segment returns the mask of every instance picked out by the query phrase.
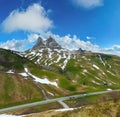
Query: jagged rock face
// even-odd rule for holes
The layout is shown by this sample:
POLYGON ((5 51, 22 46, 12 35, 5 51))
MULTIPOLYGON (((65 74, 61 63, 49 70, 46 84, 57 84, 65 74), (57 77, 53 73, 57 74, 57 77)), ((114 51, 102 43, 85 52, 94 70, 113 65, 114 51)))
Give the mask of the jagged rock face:
POLYGON ((46 45, 48 48, 55 49, 61 49, 61 46, 51 37, 49 37, 46 41, 46 45))
POLYGON ((40 37, 39 37, 36 44, 33 46, 32 50, 40 49, 41 48, 45 48, 46 47, 44 42, 42 38, 40 37))
POLYGON ((76 51, 75 52, 75 53, 80 54, 84 53, 86 51, 80 48, 76 51))
POLYGON ((58 49, 61 49, 61 46, 51 37, 49 37, 46 41, 42 41, 44 40, 40 37, 39 37, 36 44, 33 46, 32 50, 34 50, 44 48, 58 49))
POLYGON ((87 52, 87 51, 82 49, 82 48, 77 49, 79 50, 74 50, 70 52, 73 54, 83 54, 87 52))

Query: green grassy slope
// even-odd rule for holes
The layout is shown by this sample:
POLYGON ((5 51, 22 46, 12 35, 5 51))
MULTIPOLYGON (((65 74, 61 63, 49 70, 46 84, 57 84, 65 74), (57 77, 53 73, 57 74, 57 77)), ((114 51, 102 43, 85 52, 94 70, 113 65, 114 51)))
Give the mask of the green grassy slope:
POLYGON ((74 82, 74 86, 76 85, 80 87, 81 86, 85 87, 87 91, 94 90, 96 90, 110 88, 114 89, 115 88, 119 88, 120 86, 120 66, 119 68, 120 62, 120 58, 116 56, 101 54, 86 53, 85 55, 79 55, 77 59, 76 60, 72 59, 69 61, 65 69, 64 73, 68 79, 69 79, 74 82), (99 55, 101 56, 102 60, 103 62, 104 60, 104 65, 101 61, 99 57, 99 55), (92 67, 95 66, 97 67, 92 67))
POLYGON ((18 74, 19 73, 24 71, 24 64, 30 64, 35 65, 31 63, 26 59, 21 57, 18 55, 8 50, 0 49, 0 108, 1 108, 5 107, 22 103, 25 103, 34 101, 43 99, 43 97, 40 90, 37 88, 31 80, 27 80, 23 77, 18 74), (9 74, 5 72, 11 69, 13 69, 15 73, 13 74, 9 74))
POLYGON ((35 75, 41 78, 43 78, 47 77, 50 81, 54 81, 57 79, 63 80, 63 82, 66 78, 60 74, 56 73, 52 71, 48 71, 39 67, 29 60, 25 58, 20 56, 14 52, 9 50, 0 49, 0 108, 6 107, 19 104, 31 102, 41 100, 45 99, 44 98, 44 94, 43 96, 42 90, 44 90, 48 98, 52 98, 53 96, 50 95, 50 93, 54 94, 54 97, 56 97, 69 94, 69 91, 65 90, 61 88, 57 88, 51 85, 39 84, 41 83, 34 82, 32 78, 30 77, 28 77, 26 78, 20 75, 19 74, 19 73, 24 72, 24 66, 27 66, 30 72, 35 75), (5 73, 10 70, 14 71, 14 73, 13 74, 9 73, 5 73))
POLYGON ((109 101, 96 104, 84 107, 80 109, 77 109, 73 111, 61 112, 50 111, 39 113, 38 113, 31 115, 26 116, 29 117, 120 117, 120 100, 115 100, 117 101, 111 100, 113 101, 109 101))
POLYGON ((37 113, 26 116, 29 117, 119 117, 120 115, 120 92, 113 92, 115 93, 111 93, 99 95, 93 96, 82 98, 80 98, 76 100, 75 99, 69 100, 69 106, 75 110, 67 111, 59 111, 51 110, 37 113), (82 107, 80 108, 75 108, 76 107, 82 107))
POLYGON ((62 67, 64 64, 69 55, 69 53, 65 51, 61 50, 60 52, 57 50, 52 50, 51 52, 52 54, 50 59, 49 55, 50 55, 49 51, 45 50, 39 50, 42 51, 36 50, 31 52, 27 52, 26 55, 27 58, 31 60, 41 68, 44 68, 42 69, 37 71, 37 70, 32 69, 32 71, 35 75, 36 74, 41 77, 47 77, 48 79, 55 80, 57 79, 60 87, 74 93, 83 92, 88 92, 102 90, 106 90, 109 88, 113 89, 120 88, 120 57, 112 55, 108 55, 104 54, 87 52, 82 54, 70 54, 70 59, 68 60, 66 65, 64 69, 62 69, 62 67), (58 62, 57 60, 60 58, 60 59, 58 62))
POLYGON ((70 55, 70 59, 68 60, 64 70, 61 68, 63 65, 66 59, 69 55, 69 53, 65 53, 64 51, 58 52, 53 52, 53 53, 50 58, 48 53, 47 51, 43 51, 42 56, 38 64, 36 62, 40 57, 39 52, 37 57, 34 52, 32 53, 28 53, 30 52, 25 53, 26 58, 20 56, 14 52, 13 52, 9 50, 0 49, 0 79, 1 83, 0 88, 0 106, 12 105, 13 104, 17 103, 21 103, 44 99, 41 89, 43 89, 48 97, 49 98, 58 97, 67 95, 71 95, 77 93, 90 92, 111 89, 116 89, 120 88, 120 57, 111 55, 108 55, 96 53, 72 54, 70 55), (57 89, 55 86, 38 83, 33 82, 32 78, 25 79, 24 77, 19 75, 18 73, 25 72, 24 69, 24 65, 26 65, 31 73, 36 76, 40 78, 47 78, 49 81, 54 82, 52 81, 57 82, 58 85, 57 89), (10 70, 14 70, 14 74, 7 74, 6 71, 10 70), (61 60, 57 61, 60 57, 61 55, 61 60), (51 92, 54 95, 50 95, 51 92), (67 57, 62 57, 65 56, 67 57))

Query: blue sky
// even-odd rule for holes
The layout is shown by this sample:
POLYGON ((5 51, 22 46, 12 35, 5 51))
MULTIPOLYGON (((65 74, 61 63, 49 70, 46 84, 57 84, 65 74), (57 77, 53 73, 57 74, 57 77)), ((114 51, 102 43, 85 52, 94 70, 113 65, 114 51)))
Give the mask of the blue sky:
POLYGON ((80 47, 84 49, 93 51, 98 52, 112 53, 113 54, 120 55, 120 17, 119 12, 120 14, 120 10, 119 3, 120 5, 120 0, 114 0, 116 1, 110 0, 0 0, 0 47, 3 48, 23 51, 31 47, 35 42, 39 35, 40 37, 46 38, 51 35, 55 38, 57 42, 61 44, 64 47, 68 49, 76 49, 80 47))

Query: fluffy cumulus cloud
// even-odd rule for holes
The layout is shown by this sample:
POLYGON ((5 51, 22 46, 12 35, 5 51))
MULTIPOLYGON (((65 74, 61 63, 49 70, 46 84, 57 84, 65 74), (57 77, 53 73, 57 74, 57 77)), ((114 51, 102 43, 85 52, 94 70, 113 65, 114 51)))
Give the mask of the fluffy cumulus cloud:
POLYGON ((19 40, 15 39, 9 40, 5 42, 1 43, 0 44, 0 48, 8 49, 18 51, 24 51, 27 47, 28 46, 29 46, 34 42, 37 40, 38 36, 37 34, 32 34, 27 36, 29 37, 26 39, 19 40))
POLYGON ((99 46, 97 45, 92 44, 90 41, 84 41, 78 38, 76 35, 72 36, 68 34, 69 35, 61 36, 57 35, 50 32, 46 32, 48 33, 44 33, 44 35, 33 34, 29 35, 28 35, 27 39, 17 40, 16 39, 8 40, 7 42, 1 43, 0 44, 0 48, 10 49, 12 50, 23 51, 29 48, 30 48, 30 44, 32 47, 35 41, 36 43, 36 41, 40 35, 44 40, 46 39, 50 36, 52 36, 59 44, 60 45, 64 48, 70 50, 76 50, 80 48, 84 49, 85 50, 96 52, 100 51, 99 50, 99 46))
POLYGON ((47 37, 50 35, 64 48, 71 50, 76 50, 80 48, 84 49, 85 50, 97 52, 99 51, 99 46, 91 43, 90 41, 84 41, 77 37, 76 35, 72 36, 69 34, 61 37, 61 36, 53 34, 49 32, 48 34, 47 32, 47 37))
MULTIPOLYGON (((50 32, 47 33, 42 37, 49 38, 47 37, 52 36, 62 47, 67 49, 70 50, 76 50, 80 48, 81 48, 88 51, 97 52, 101 53, 112 54, 120 56, 120 45, 113 45, 112 47, 106 48, 100 48, 99 45, 93 44, 92 42, 88 41, 84 41, 77 37, 76 35, 72 36, 69 34, 61 37, 61 36, 54 34, 50 32)), ((89 36, 88 35, 89 39, 94 39, 92 38, 96 39, 95 37, 91 37, 89 36)))
POLYGON ((20 30, 24 31, 33 32, 40 33, 44 32, 53 27, 53 23, 48 17, 49 11, 49 9, 47 13, 47 11, 45 11, 44 7, 43 7, 39 4, 34 4, 30 6, 25 10, 21 10, 23 11, 18 10, 18 9, 11 12, 9 16, 4 20, 2 24, 3 28, 4 31, 9 33, 20 30))
POLYGON ((26 40, 19 40, 11 39, 13 40, 8 40, 8 41, 0 44, 0 48, 8 49, 13 50, 18 50, 18 51, 22 49, 24 47, 24 43, 26 43, 26 40))
POLYGON ((85 8, 93 8, 98 7, 103 5, 103 0, 72 0, 72 2, 78 6, 81 6, 85 8))
POLYGON ((0 48, 2 48, 18 51, 23 51, 27 49, 30 49, 35 43, 39 36, 43 38, 43 40, 45 40, 50 36, 54 38, 57 42, 60 45, 64 48, 70 50, 79 50, 77 49, 82 48, 84 50, 95 52, 105 53, 108 54, 112 54, 120 56, 120 45, 113 45, 112 47, 106 48, 101 48, 97 45, 92 43, 89 41, 84 41, 77 37, 76 35, 72 36, 70 34, 63 36, 57 35, 50 32, 46 32, 48 33, 44 33, 44 35, 32 34, 28 35, 27 39, 17 40, 15 39, 9 40, 6 42, 0 43, 0 48))

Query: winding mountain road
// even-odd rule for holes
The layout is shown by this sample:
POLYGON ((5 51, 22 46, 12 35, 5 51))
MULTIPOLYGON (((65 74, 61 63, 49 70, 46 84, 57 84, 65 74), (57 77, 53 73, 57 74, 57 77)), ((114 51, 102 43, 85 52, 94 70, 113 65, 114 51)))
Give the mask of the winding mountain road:
POLYGON ((68 96, 58 98, 50 99, 45 100, 31 103, 20 105, 6 108, 0 109, 0 113, 6 112, 19 109, 31 107, 38 105, 46 104, 54 102, 58 101, 57 102, 68 100, 70 99, 74 99, 82 97, 90 96, 94 95, 103 94, 111 92, 120 91, 120 89, 117 90, 107 91, 96 92, 84 94, 80 94, 76 95, 68 96))

